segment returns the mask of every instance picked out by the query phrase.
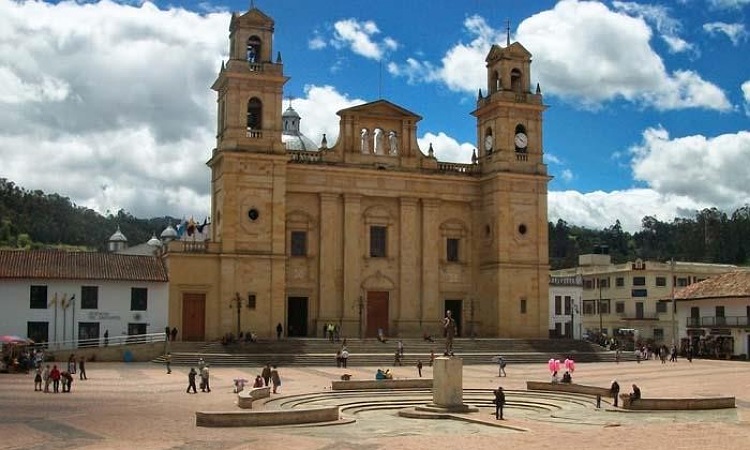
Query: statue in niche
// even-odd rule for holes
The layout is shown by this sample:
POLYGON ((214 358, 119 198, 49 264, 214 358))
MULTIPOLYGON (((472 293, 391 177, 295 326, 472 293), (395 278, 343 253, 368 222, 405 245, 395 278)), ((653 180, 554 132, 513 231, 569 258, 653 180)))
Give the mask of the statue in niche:
POLYGON ((397 134, 395 131, 391 130, 389 133, 388 139, 389 143, 389 154, 392 155, 398 155, 398 141, 397 134))
POLYGON ((376 128, 374 131, 374 146, 373 153, 380 155, 385 154, 384 147, 384 133, 382 129, 376 128))
POLYGON ((361 151, 364 155, 369 153, 369 141, 368 143, 369 134, 368 130, 364 127, 361 131, 361 151))

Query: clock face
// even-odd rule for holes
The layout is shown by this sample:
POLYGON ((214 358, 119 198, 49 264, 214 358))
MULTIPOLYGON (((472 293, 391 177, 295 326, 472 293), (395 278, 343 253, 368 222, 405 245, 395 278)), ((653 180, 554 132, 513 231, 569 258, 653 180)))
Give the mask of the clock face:
POLYGON ((523 149, 527 147, 528 143, 528 138, 526 134, 522 133, 517 133, 515 136, 514 141, 517 148, 519 148, 523 149))
POLYGON ((493 146, 493 139, 492 135, 487 135, 484 140, 484 145, 486 150, 492 150, 493 146))

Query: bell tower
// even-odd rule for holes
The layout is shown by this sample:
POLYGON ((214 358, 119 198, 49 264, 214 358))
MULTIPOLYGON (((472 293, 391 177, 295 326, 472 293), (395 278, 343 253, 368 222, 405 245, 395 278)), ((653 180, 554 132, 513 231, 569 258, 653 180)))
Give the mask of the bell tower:
POLYGON ((530 77, 531 55, 519 42, 511 43, 509 38, 506 46, 493 45, 486 58, 487 78, 486 93, 479 92, 476 110, 471 113, 477 118, 477 144, 481 177, 480 185, 481 199, 479 233, 484 243, 480 251, 479 296, 496 299, 495 321, 499 337, 546 337, 548 332, 548 271, 547 185, 549 180, 543 158, 542 121, 545 107, 539 86, 532 91, 530 77))
POLYGON ((274 20, 253 6, 244 14, 233 13, 229 29, 229 60, 222 64, 219 74, 211 88, 217 92, 217 142, 211 158, 207 163, 212 172, 212 241, 220 243, 224 252, 284 254, 284 229, 274 222, 279 218, 283 225, 287 154, 282 139, 282 121, 281 114, 284 85, 288 79, 284 75, 280 52, 274 55, 273 44, 274 20))

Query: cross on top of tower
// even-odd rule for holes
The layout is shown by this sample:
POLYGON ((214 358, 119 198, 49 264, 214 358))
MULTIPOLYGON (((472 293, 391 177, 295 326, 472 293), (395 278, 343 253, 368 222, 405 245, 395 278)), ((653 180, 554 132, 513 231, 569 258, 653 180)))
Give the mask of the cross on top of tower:
POLYGON ((506 30, 507 38, 506 45, 509 46, 510 46, 510 20, 508 19, 506 19, 506 30))

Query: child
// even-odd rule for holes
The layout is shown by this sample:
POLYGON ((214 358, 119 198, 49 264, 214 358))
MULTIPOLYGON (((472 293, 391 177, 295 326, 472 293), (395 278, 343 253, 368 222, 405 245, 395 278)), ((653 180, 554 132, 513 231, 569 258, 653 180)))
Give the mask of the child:
POLYGON ((37 367, 34 380, 35 392, 38 391, 42 391, 42 374, 41 367, 37 367))

